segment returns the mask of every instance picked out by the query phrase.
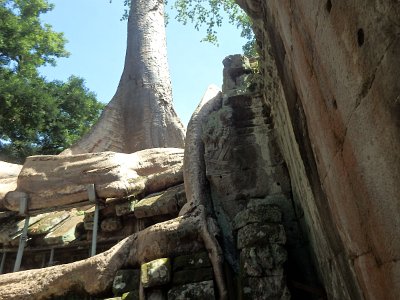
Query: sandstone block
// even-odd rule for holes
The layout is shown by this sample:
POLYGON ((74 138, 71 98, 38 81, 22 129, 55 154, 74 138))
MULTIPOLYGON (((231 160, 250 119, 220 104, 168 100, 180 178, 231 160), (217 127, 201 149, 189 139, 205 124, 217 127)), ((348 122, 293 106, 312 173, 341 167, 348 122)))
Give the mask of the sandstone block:
POLYGON ((257 247, 245 248, 241 251, 240 258, 241 268, 244 273, 248 276, 253 276, 258 277, 268 275, 283 275, 283 269, 282 265, 287 259, 287 253, 285 249, 280 245, 276 244, 272 244, 262 247, 257 247))
POLYGON ((101 230, 104 232, 114 232, 123 228, 122 223, 120 218, 113 217, 115 218, 108 218, 104 219, 101 223, 101 230))
POLYGON ((290 294, 285 284, 284 275, 277 275, 279 276, 259 277, 248 277, 243 280, 243 300, 286 300, 290 300, 290 294))
MULTIPOLYGON (((125 295, 125 297, 132 297, 136 293, 133 291, 137 291, 139 290, 140 278, 140 271, 137 269, 126 269, 122 270, 118 270, 114 278, 113 285, 113 291, 114 295, 119 296, 120 296, 127 292, 132 292, 132 295, 125 295)), ((126 299, 132 299, 130 298, 123 298, 126 299)), ((134 299, 136 298, 131 298, 134 299)))
POLYGON ((141 280, 143 287, 147 288, 150 287, 162 285, 169 283, 171 278, 171 266, 169 258, 161 258, 141 265, 141 280))
POLYGON ((173 273, 172 283, 175 285, 179 285, 197 282, 207 281, 213 279, 213 269, 211 268, 199 268, 197 269, 189 269, 185 270, 177 271, 173 273))
POLYGON ((136 218, 140 218, 156 216, 161 215, 177 215, 182 207, 186 202, 185 193, 183 184, 178 186, 170 188, 160 193, 150 195, 141 200, 135 205, 135 209, 134 213, 136 218))
POLYGON ((272 205, 258 205, 256 206, 252 206, 238 213, 234 219, 234 229, 239 229, 249 224, 254 223, 278 223, 282 220, 282 215, 279 207, 272 205))
POLYGON ((137 203, 137 200, 129 200, 122 203, 120 203, 115 205, 115 211, 117 216, 120 216, 127 215, 134 212, 136 203, 137 203))
POLYGON ((211 263, 207 252, 202 252, 190 255, 186 255, 175 257, 172 264, 173 270, 174 272, 177 271, 181 270, 190 269, 202 268, 211 267, 211 263))
POLYGON ((276 224, 262 224, 264 225, 256 224, 251 224, 242 228, 238 231, 237 240, 237 245, 238 249, 242 249, 246 247, 250 247, 256 245, 263 245, 271 243, 282 244, 286 243, 286 238, 283 226, 276 224))
POLYGON ((185 300, 189 299, 204 300, 211 300, 215 299, 214 288, 213 281, 205 281, 203 282, 195 283, 182 285, 174 287, 168 292, 168 300, 185 300))

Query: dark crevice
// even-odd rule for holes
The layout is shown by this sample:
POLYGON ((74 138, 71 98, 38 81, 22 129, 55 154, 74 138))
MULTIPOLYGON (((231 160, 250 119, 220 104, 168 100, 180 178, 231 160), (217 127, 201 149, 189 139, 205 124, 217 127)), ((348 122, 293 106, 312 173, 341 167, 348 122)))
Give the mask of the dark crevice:
POLYGON ((358 28, 357 34, 357 38, 358 46, 361 47, 363 46, 361 45, 363 45, 365 41, 364 31, 361 27, 359 30, 358 28))
POLYGON ((333 99, 332 101, 332 105, 335 110, 337 110, 337 108, 338 108, 336 99, 333 99))
POLYGON ((326 4, 326 8, 329 14, 331 12, 332 6, 331 0, 328 0, 326 4))

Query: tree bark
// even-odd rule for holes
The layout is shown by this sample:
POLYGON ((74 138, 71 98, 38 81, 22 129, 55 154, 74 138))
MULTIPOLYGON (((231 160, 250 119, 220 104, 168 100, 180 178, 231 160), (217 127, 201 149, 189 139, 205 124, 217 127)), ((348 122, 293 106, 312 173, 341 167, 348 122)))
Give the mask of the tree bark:
POLYGON ((144 149, 160 147, 171 147, 184 148, 185 130, 172 106, 172 92, 167 58, 165 26, 164 21, 164 5, 162 0, 132 0, 128 24, 127 46, 124 69, 116 93, 104 110, 99 120, 92 130, 73 146, 62 153, 64 155, 92 152, 112 151, 126 153, 130 153, 144 149))
POLYGON ((59 156, 53 155, 28 157, 18 178, 17 189, 8 193, 5 198, 4 205, 9 210, 18 211, 20 198, 27 195, 29 199, 29 210, 43 209, 74 204, 88 200, 87 184, 95 184, 96 191, 98 198, 121 198, 141 194, 148 194, 161 191, 183 182, 182 169, 183 149, 173 148, 155 148, 144 150, 129 154, 109 152, 93 153, 70 156, 59 156))

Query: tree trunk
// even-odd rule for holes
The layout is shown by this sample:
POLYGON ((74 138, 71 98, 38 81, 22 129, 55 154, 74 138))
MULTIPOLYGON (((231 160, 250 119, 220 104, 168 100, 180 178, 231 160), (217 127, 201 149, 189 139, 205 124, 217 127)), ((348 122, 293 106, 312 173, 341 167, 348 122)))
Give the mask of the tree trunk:
POLYGON ((127 48, 123 73, 116 93, 104 110, 99 120, 89 133, 69 149, 65 150, 62 154, 66 155, 93 152, 110 151, 130 153, 149 148, 164 147, 173 147, 184 148, 185 130, 172 106, 172 92, 167 59, 165 25, 164 20, 164 6, 162 0, 132 0, 128 24, 127 48))

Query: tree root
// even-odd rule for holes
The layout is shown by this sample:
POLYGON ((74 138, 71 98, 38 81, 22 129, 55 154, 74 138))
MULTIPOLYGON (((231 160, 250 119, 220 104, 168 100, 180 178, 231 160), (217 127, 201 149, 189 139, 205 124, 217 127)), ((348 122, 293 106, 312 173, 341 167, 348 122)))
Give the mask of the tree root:
POLYGON ((186 194, 188 201, 186 213, 174 219, 153 225, 123 240, 109 250, 88 259, 68 264, 35 270, 24 271, 0 276, 0 299, 45 299, 55 296, 62 295, 70 291, 85 292, 94 295, 107 291, 111 286, 117 270, 129 266, 137 267, 141 264, 162 257, 172 257, 184 254, 193 253, 205 248, 207 249, 213 268, 220 299, 227 300, 227 293, 223 269, 223 252, 217 240, 218 226, 213 216, 211 199, 205 174, 204 153, 204 146, 201 140, 201 125, 204 119, 213 111, 220 107, 221 96, 214 87, 204 98, 189 123, 187 145, 185 152, 184 173, 186 194))

